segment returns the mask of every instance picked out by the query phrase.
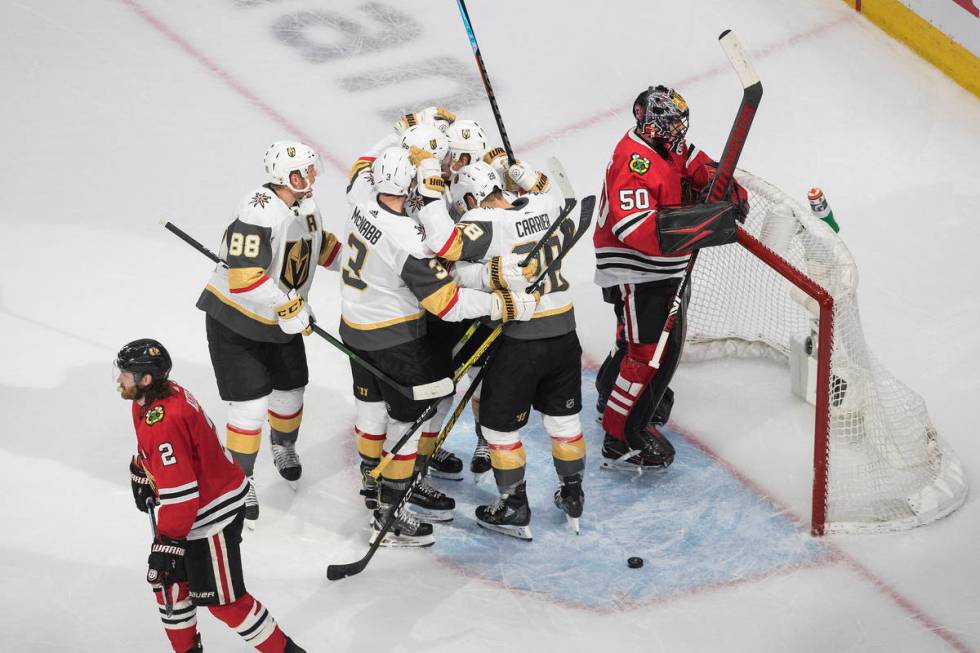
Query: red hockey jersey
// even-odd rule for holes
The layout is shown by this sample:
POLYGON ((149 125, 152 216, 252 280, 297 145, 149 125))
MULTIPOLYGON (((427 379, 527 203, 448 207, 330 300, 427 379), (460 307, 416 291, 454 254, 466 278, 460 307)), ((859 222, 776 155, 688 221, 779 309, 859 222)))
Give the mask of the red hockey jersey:
POLYGON ((141 464, 155 488, 159 501, 157 517, 159 533, 174 539, 203 539, 219 531, 232 521, 243 504, 248 485, 243 472, 220 443, 213 424, 194 397, 185 389, 171 381, 172 394, 145 407, 133 401, 132 412, 138 442, 138 453, 141 464))
POLYGON ((606 171, 596 228, 593 237, 597 260, 595 282, 603 288, 626 283, 639 283, 682 277, 690 255, 665 255, 661 253, 656 223, 659 206, 681 204, 684 199, 682 188, 689 187, 695 193, 709 183, 713 175, 713 161, 696 147, 687 144, 682 155, 672 151, 664 158, 634 133, 631 128, 618 143, 606 171))

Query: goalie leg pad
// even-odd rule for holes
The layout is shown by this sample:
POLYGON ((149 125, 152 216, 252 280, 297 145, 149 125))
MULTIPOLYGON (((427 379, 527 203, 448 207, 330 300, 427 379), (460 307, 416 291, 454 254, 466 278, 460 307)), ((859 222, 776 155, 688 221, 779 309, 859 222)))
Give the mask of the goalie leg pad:
POLYGON ((656 348, 655 344, 638 344, 630 343, 627 354, 622 360, 602 417, 603 427, 607 433, 620 440, 625 440, 625 429, 626 423, 637 402, 641 398, 656 370, 646 362, 651 359, 656 348))

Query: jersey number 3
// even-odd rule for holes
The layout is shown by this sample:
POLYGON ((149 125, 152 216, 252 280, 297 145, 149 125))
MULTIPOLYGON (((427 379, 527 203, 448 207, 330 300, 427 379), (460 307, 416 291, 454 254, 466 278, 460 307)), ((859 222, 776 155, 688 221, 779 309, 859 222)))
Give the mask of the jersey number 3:
POLYGON ((349 236, 347 244, 353 252, 342 270, 342 278, 345 284, 358 290, 363 290, 368 287, 361 277, 362 269, 368 253, 367 245, 352 233, 349 236))

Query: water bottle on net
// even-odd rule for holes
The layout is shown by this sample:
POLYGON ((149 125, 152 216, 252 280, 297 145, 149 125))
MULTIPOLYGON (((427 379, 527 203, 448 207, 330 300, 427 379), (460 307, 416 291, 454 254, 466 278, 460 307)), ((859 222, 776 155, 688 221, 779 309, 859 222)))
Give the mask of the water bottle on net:
POLYGON ((839 232, 839 226, 836 221, 833 213, 822 190, 817 187, 809 189, 808 198, 811 209, 816 216, 830 226, 836 234, 839 232))

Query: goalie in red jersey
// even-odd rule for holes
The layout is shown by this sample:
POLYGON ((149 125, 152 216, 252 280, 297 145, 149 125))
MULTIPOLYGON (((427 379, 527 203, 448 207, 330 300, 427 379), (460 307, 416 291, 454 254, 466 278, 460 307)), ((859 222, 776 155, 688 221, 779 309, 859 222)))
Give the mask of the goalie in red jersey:
POLYGON ((605 467, 632 469, 669 466, 674 458, 674 448, 657 427, 669 418, 674 395, 667 386, 677 366, 685 339, 688 292, 682 299, 676 325, 672 330, 658 371, 650 364, 674 297, 694 249, 729 243, 735 239, 735 219, 743 219, 748 209, 746 191, 735 183, 730 201, 699 203, 698 197, 705 197, 717 164, 685 139, 689 123, 689 107, 681 95, 671 88, 656 85, 641 92, 632 106, 637 125, 621 138, 607 167, 594 237, 597 261, 596 282, 602 288, 605 301, 613 304, 617 318, 617 344, 601 367, 596 382, 605 435, 602 453, 605 467), (652 400, 659 395, 665 397, 655 406, 652 400))
POLYGON ((168 378, 172 360, 161 343, 144 338, 125 345, 115 358, 116 380, 123 399, 132 401, 132 414, 139 450, 130 463, 131 484, 137 508, 145 512, 158 505, 156 535, 148 560, 147 581, 153 585, 164 628, 175 653, 198 653, 203 650, 197 629, 196 606, 206 606, 219 619, 239 633, 243 640, 263 653, 304 653, 302 649, 285 636, 268 611, 245 590, 240 549, 245 497, 248 487, 244 474, 218 440, 213 424, 191 393, 168 378))

